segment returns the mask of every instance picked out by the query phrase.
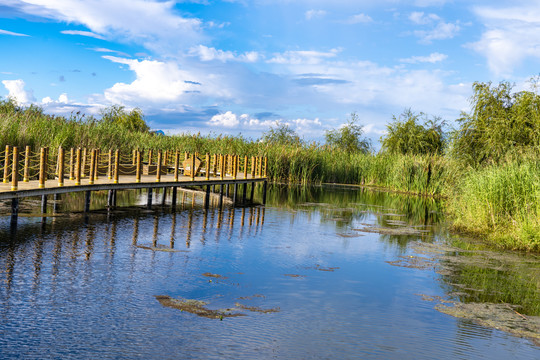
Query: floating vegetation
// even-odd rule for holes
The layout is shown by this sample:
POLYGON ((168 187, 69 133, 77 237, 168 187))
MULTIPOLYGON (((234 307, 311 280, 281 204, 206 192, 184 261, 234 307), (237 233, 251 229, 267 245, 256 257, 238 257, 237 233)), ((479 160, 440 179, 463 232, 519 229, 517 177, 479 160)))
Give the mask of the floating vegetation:
POLYGON ((163 306, 176 309, 194 314, 203 317, 214 319, 221 319, 228 317, 232 317, 245 316, 245 314, 238 312, 238 309, 234 308, 213 310, 206 307, 207 303, 203 301, 191 299, 177 299, 164 295, 157 295, 156 298, 163 306))
POLYGON ((306 269, 312 269, 320 271, 333 272, 338 269, 341 269, 338 267, 322 267, 321 265, 317 264, 316 263, 315 267, 306 267, 306 269))
POLYGON ((305 276, 306 275, 292 274, 282 274, 285 276, 296 278, 304 278, 305 276))
POLYGON ((434 309, 449 315, 470 320, 480 325, 508 332, 516 336, 529 338, 540 347, 540 260, 537 256, 504 252, 463 249, 445 244, 416 241, 410 243, 410 248, 422 256, 400 256, 398 260, 386 262, 392 265, 422 269, 433 269, 440 275, 440 279, 447 287, 448 300, 437 296, 418 294, 425 301, 438 302, 434 309))
POLYGON ((420 294, 425 301, 436 301, 440 303, 435 306, 435 309, 443 313, 456 317, 470 320, 482 326, 493 328, 510 333, 516 336, 531 339, 536 345, 540 345, 540 317, 536 316, 526 316, 517 311, 515 305, 504 303, 497 304, 493 303, 464 303, 446 300, 438 296, 431 296, 420 294))
POLYGON ((202 274, 203 276, 208 277, 220 279, 228 279, 228 277, 219 274, 215 274, 208 272, 206 272, 202 274))
POLYGON ((251 296, 249 296, 239 297, 238 300, 253 300, 255 298, 260 298, 265 299, 266 297, 265 295, 259 294, 255 294, 251 296))
POLYGON ((352 238, 365 236, 366 235, 359 234, 343 233, 337 233, 337 236, 345 238, 352 238))
POLYGON ((413 227, 405 226, 403 227, 393 228, 370 226, 371 227, 366 227, 351 229, 356 231, 372 233, 376 233, 386 235, 420 235, 431 232, 428 230, 420 230, 413 227))
POLYGON ((385 261, 391 265, 396 266, 408 268, 423 269, 427 269, 434 268, 435 264, 434 263, 434 259, 409 255, 405 256, 399 256, 400 260, 390 261, 385 261))
POLYGON ((246 310, 253 312, 264 313, 275 313, 280 311, 280 309, 279 307, 275 308, 265 309, 259 307, 249 306, 244 305, 237 302, 236 301, 235 306, 241 309, 246 310))

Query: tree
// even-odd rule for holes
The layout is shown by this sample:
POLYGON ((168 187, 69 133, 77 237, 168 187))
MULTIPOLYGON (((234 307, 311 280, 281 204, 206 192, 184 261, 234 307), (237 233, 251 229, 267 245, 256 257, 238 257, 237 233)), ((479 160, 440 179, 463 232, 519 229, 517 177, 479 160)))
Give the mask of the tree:
POLYGON ((401 154, 436 154, 442 152, 445 144, 445 137, 444 130, 445 122, 438 117, 434 117, 430 120, 427 115, 421 112, 417 114, 407 108, 399 117, 393 116, 393 121, 387 125, 387 134, 381 137, 381 142, 383 151, 401 154))
POLYGON ((129 131, 138 132, 145 132, 149 130, 149 128, 144 119, 144 116, 140 108, 135 108, 130 111, 125 110, 125 106, 114 105, 102 111, 102 121, 116 124, 125 129, 129 131))
POLYGON ((364 133, 363 126, 358 124, 359 119, 357 113, 352 113, 348 122, 344 125, 337 129, 327 130, 325 133, 326 144, 333 148, 337 148, 350 153, 359 152, 364 153, 368 153, 371 148, 370 140, 362 137, 364 133))
POLYGON ((292 145, 300 145, 302 142, 300 138, 297 133, 286 124, 281 123, 277 123, 275 128, 271 127, 268 131, 263 133, 262 141, 269 144, 292 145))
MULTIPOLYGON (((476 83, 472 84, 474 93, 471 99, 471 113, 462 113, 461 118, 457 120, 459 127, 453 134, 452 151, 454 156, 471 164, 480 164, 486 162, 496 162, 500 160, 509 152, 520 148, 535 147, 540 146, 540 97, 536 92, 526 91, 512 93, 513 85, 507 82, 501 82, 496 86, 489 83, 476 83)), ((532 88, 536 87, 535 79, 531 79, 532 88)))

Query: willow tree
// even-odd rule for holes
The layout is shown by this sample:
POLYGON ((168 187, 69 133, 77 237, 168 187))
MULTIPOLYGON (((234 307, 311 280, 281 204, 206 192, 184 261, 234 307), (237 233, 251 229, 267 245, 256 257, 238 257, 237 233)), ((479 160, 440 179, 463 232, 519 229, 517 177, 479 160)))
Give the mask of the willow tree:
POLYGON ((359 124, 359 118, 356 113, 352 113, 348 122, 337 129, 327 130, 325 133, 325 139, 328 146, 342 150, 349 153, 361 152, 362 153, 368 153, 371 149, 371 144, 369 139, 363 137, 364 131, 363 126, 359 124))
POLYGON ((456 157, 471 164, 481 164, 487 162, 497 162, 510 152, 526 148, 540 148, 540 97, 536 92, 528 91, 512 92, 513 86, 507 82, 500 82, 497 86, 490 83, 483 83, 477 82, 472 85, 474 93, 471 99, 471 113, 462 113, 461 118, 457 120, 459 127, 453 134, 452 149, 452 154, 456 157))
POLYGON ((409 109, 403 112, 399 117, 393 116, 393 121, 387 125, 387 133, 381 138, 382 150, 389 153, 406 154, 435 154, 442 153, 445 145, 444 122, 438 117, 432 117, 431 119, 425 114, 421 112, 417 114, 409 109))

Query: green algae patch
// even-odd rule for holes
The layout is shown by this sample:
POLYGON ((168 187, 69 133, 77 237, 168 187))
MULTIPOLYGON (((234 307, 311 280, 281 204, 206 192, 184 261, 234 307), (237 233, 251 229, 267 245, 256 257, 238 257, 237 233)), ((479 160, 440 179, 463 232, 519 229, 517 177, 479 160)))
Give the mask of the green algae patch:
POLYGON ((372 226, 374 227, 368 227, 356 228, 352 230, 357 231, 371 233, 375 233, 385 235, 420 235, 425 234, 431 232, 428 230, 422 230, 412 227, 406 226, 394 228, 382 227, 378 227, 372 226))
POLYGON ((238 312, 238 309, 234 308, 213 310, 206 307, 208 303, 199 300, 189 299, 177 299, 164 295, 157 295, 155 297, 159 302, 163 306, 187 312, 202 317, 221 320, 224 318, 231 317, 246 316, 245 314, 238 312))
POLYGON ((228 279, 228 277, 219 274, 215 274, 208 272, 206 272, 202 274, 203 276, 208 277, 220 279, 228 279))
POLYGON ((306 275, 292 274, 283 274, 284 276, 296 278, 304 278, 305 276, 306 275))
POLYGON ((435 259, 416 256, 409 255, 405 256, 399 256, 399 260, 389 261, 385 262, 391 265, 408 268, 423 269, 430 269, 435 267, 434 260, 435 259))
POLYGON ((238 308, 252 312, 265 313, 275 313, 280 311, 280 308, 278 307, 276 308, 264 309, 260 307, 243 305, 243 304, 236 302, 235 305, 238 308))
POLYGON ((451 306, 439 304, 434 308, 443 313, 459 318, 471 320, 479 325, 507 332, 519 337, 531 339, 536 345, 540 345, 540 317, 536 316, 526 316, 518 312, 509 304, 477 303, 455 303, 451 306))

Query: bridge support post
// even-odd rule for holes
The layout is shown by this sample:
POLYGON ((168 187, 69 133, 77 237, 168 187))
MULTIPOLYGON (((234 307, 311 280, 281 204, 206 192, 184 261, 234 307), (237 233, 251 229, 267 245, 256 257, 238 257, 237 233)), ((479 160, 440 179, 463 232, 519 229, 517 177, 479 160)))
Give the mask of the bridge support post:
POLYGON ((238 183, 236 183, 234 184, 233 197, 233 205, 236 205, 237 194, 238 190, 238 183))
POLYGON ((153 189, 152 188, 148 188, 147 197, 147 208, 150 209, 151 209, 152 205, 152 193, 153 189))
POLYGON ((172 191, 171 198, 171 208, 175 211, 177 199, 177 187, 172 187, 171 193, 172 191))
POLYGON ((47 210, 47 195, 42 195, 41 200, 41 212, 42 214, 46 214, 47 210))
POLYGON ((250 202, 253 202, 254 197, 255 183, 256 182, 252 182, 251 185, 250 200, 250 202))
POLYGON ((204 203, 204 208, 207 209, 209 208, 210 200, 210 195, 211 185, 207 185, 206 188, 205 198, 204 203))
POLYGON ((165 206, 167 193, 167 188, 165 187, 163 187, 162 194, 161 205, 164 206, 165 206))
POLYGON ((111 210, 113 207, 113 195, 114 190, 108 190, 107 204, 108 210, 111 210))
POLYGON ((18 198, 12 198, 11 205, 11 224, 12 226, 16 226, 18 220, 19 200, 18 198))
POLYGON ((245 204, 246 202, 247 190, 248 183, 244 183, 243 185, 243 189, 242 202, 243 203, 245 204))
POLYGON ((263 205, 266 205, 267 188, 267 181, 264 181, 263 186, 263 197, 262 201, 263 205))
POLYGON ((53 209, 53 213, 58 213, 59 209, 59 204, 61 197, 62 196, 58 193, 57 193, 55 194, 54 195, 54 200, 53 209))
POLYGON ((85 194, 85 202, 84 211, 85 213, 90 211, 91 195, 91 191, 86 191, 85 194))

